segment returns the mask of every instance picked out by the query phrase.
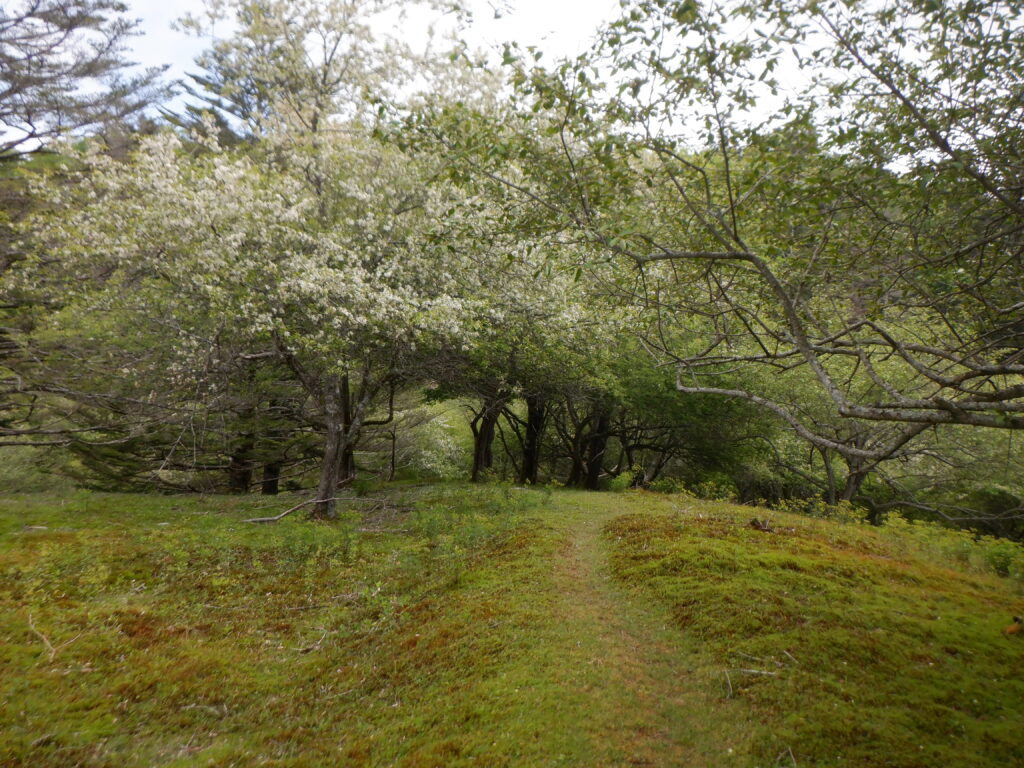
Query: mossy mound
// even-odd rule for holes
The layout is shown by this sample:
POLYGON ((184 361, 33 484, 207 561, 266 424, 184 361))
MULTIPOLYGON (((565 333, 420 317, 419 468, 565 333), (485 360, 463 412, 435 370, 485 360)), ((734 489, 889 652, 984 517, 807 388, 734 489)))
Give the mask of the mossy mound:
POLYGON ((769 525, 752 523, 752 510, 719 504, 668 514, 626 514, 615 519, 604 529, 612 547, 612 571, 622 583, 664 604, 693 653, 706 656, 718 667, 723 694, 753 706, 762 724, 748 741, 749 757, 758 764, 919 768, 939 766, 1001 766, 1024 764, 1024 675, 1024 638, 1001 632, 1021 606, 1019 583, 934 560, 934 550, 918 532, 903 526, 878 528, 774 514, 769 525))

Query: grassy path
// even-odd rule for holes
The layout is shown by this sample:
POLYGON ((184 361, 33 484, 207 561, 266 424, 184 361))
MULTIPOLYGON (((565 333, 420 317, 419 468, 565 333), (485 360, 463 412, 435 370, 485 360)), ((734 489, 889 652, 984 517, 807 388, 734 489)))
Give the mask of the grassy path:
POLYGON ((612 579, 607 567, 607 543, 602 535, 603 526, 619 512, 616 499, 589 495, 577 497, 565 517, 566 543, 554 562, 554 582, 561 596, 551 622, 570 627, 569 663, 562 668, 566 678, 560 682, 569 690, 579 688, 587 697, 588 730, 601 766, 674 766, 719 764, 730 755, 725 729, 723 701, 710 699, 708 677, 695 656, 680 646, 679 633, 668 629, 669 615, 657 604, 642 604, 626 595, 612 579))
POLYGON ((324 765, 418 768, 514 768, 724 765, 722 699, 686 650, 663 605, 627 596, 609 576, 603 526, 624 511, 619 496, 569 492, 549 496, 534 492, 430 488, 400 522, 368 520, 357 515, 337 526, 315 526, 294 518, 268 529, 238 524, 252 513, 241 500, 82 495, 66 505, 42 499, 9 503, 0 521, 0 697, 18 705, 0 708, 0 764, 38 768, 140 766, 264 766, 306 768, 324 765), (59 647, 52 657, 26 622, 28 615, 59 647), (358 528, 393 528, 400 533, 359 533, 358 528))

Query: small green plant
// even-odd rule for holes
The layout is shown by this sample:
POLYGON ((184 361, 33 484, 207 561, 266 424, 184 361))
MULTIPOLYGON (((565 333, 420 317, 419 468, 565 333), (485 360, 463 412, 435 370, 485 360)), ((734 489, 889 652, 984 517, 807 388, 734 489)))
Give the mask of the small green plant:
POLYGON ((633 485, 633 476, 632 472, 623 472, 605 481, 604 487, 608 490, 614 492, 622 492, 630 489, 633 485))
POLYGON ((734 482, 728 477, 722 475, 709 478, 693 486, 692 491, 697 498, 712 501, 735 501, 738 496, 738 490, 734 482))
POLYGON ((950 567, 960 567, 978 573, 989 573, 1024 582, 1024 544, 990 536, 980 536, 969 531, 947 527, 931 521, 909 520, 893 514, 884 525, 906 549, 921 551, 937 563, 950 567))
POLYGON ((679 495, 681 496, 695 498, 694 494, 686 487, 685 481, 680 478, 670 477, 660 477, 649 485, 649 490, 660 493, 679 495))
POLYGON ((357 497, 362 498, 382 489, 382 483, 380 479, 371 475, 361 474, 354 479, 351 484, 351 488, 357 497))

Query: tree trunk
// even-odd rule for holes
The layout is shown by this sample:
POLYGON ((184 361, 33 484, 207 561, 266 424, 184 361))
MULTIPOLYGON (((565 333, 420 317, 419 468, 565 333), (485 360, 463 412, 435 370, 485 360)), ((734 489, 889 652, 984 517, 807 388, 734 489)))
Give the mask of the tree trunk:
POLYGON ((313 507, 311 518, 334 521, 337 517, 335 497, 338 485, 341 479, 342 467, 348 445, 343 416, 343 393, 341 383, 332 378, 326 383, 323 399, 324 416, 326 429, 326 439, 317 494, 317 500, 313 507))
POLYGON ((390 458, 389 471, 387 481, 390 482, 394 480, 396 472, 397 458, 397 430, 393 427, 390 431, 390 458))
POLYGON ((523 450, 523 461, 519 479, 520 483, 538 484, 541 448, 543 433, 546 422, 547 412, 546 401, 544 395, 532 395, 526 397, 527 411, 527 420, 523 450))
POLYGON ((571 457, 572 463, 569 475, 566 481, 566 487, 577 487, 581 486, 584 475, 585 465, 584 459, 581 454, 581 447, 573 445, 573 452, 571 457))
POLYGON ((340 468, 340 472, 339 483, 353 480, 356 477, 357 471, 355 460, 354 447, 350 432, 350 425, 343 428, 345 433, 351 437, 345 442, 345 446, 342 452, 342 458, 340 468))
POLYGON ((496 433, 496 426, 505 402, 503 397, 485 400, 482 409, 471 422, 471 427, 474 439, 474 450, 471 477, 472 482, 479 482, 482 474, 493 466, 493 444, 496 433))
POLYGON ((353 480, 357 473, 354 450, 357 440, 357 428, 355 424, 355 416, 353 409, 349 377, 346 375, 341 378, 341 400, 342 428, 344 435, 344 442, 341 453, 340 474, 339 483, 353 480))
POLYGON ((271 496, 279 494, 279 483, 282 466, 281 462, 277 460, 263 464, 261 487, 261 494, 271 496))
POLYGON ((839 500, 846 501, 852 501, 859 492, 862 485, 869 473, 852 465, 846 478, 842 492, 839 496, 839 500))
POLYGON ((832 465, 829 450, 824 448, 818 448, 822 458, 826 475, 827 486, 826 495, 826 502, 830 505, 835 505, 838 498, 837 487, 834 469, 832 465))
POLYGON ((611 420, 611 414, 609 410, 603 408, 598 415, 595 431, 590 435, 587 445, 585 488, 589 490, 599 490, 600 476, 603 466, 603 461, 608 438, 608 432, 611 420))
POLYGON ((255 446, 255 439, 250 433, 241 437, 229 459, 228 474, 228 484, 230 492, 243 494, 248 492, 253 481, 254 465, 252 461, 252 453, 255 446))

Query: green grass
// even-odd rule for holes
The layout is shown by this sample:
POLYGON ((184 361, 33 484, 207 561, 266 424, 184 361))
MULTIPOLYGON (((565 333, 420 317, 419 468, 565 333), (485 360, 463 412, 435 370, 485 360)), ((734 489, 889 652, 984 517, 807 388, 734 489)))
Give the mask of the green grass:
POLYGON ((252 504, 224 498, 199 500, 83 494, 70 499, 23 498, 4 500, 0 562, 3 644, 0 653, 0 697, 7 703, 1 722, 0 765, 320 765, 341 759, 356 764, 390 763, 400 758, 408 765, 444 765, 457 755, 481 749, 480 740, 431 739, 425 729, 471 722, 489 707, 488 676, 514 648, 515 637, 478 631, 505 613, 498 604, 501 593, 517 587, 520 560, 546 547, 542 525, 522 526, 529 504, 498 492, 449 493, 441 489, 412 503, 393 498, 385 509, 348 513, 339 525, 327 526, 290 519, 270 528, 239 523, 253 513, 252 504), (30 626, 29 620, 57 651, 52 655, 30 626), (508 568, 515 578, 494 580, 498 568, 508 568), (481 695, 458 695, 472 683, 481 695))
POLYGON ((606 527, 615 575, 634 590, 663 604, 692 650, 706 659, 706 671, 718 676, 723 695, 747 702, 761 722, 744 747, 750 761, 760 765, 877 766, 1003 766, 1024 764, 1024 680, 1020 673, 1024 642, 1001 632, 1022 605, 1020 583, 989 576, 963 558, 957 571, 934 559, 937 539, 954 541, 963 553, 961 535, 901 525, 882 529, 774 514, 771 534, 750 526, 753 510, 701 503, 666 515, 632 514, 617 518, 606 527))
POLYGON ((1015 573, 1018 551, 999 545, 984 556, 916 525, 882 529, 774 515, 775 534, 746 527, 753 511, 721 505, 647 494, 594 494, 455 486, 397 487, 350 502, 338 524, 309 523, 294 515, 271 527, 245 524, 243 519, 284 509, 295 501, 220 497, 163 497, 109 494, 27 495, 0 497, 0 766, 627 766, 774 766, 779 765, 1004 766, 1024 762, 1019 733, 1024 697, 1020 674, 1024 639, 1000 632, 1021 605, 1020 581, 988 572, 1015 573))

